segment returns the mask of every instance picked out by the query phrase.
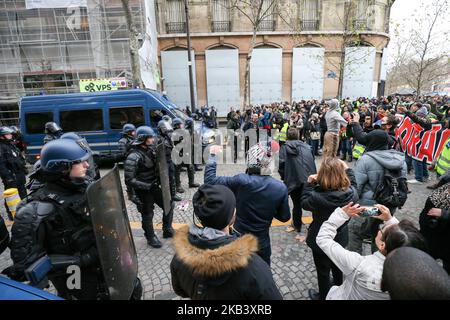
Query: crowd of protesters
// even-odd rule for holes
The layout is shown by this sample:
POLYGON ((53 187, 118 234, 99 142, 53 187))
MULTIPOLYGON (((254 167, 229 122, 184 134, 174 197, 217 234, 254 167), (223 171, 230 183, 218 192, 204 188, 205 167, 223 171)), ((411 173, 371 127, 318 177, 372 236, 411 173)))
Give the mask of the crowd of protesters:
POLYGON ((447 97, 389 97, 377 99, 338 100, 320 101, 315 100, 252 106, 241 112, 232 108, 227 116, 227 129, 275 130, 280 147, 278 171, 285 187, 279 184, 268 170, 274 144, 262 141, 252 146, 246 144, 247 166, 246 172, 232 177, 216 177, 216 155, 221 148, 211 147, 211 159, 206 163, 204 185, 223 185, 233 192, 236 209, 234 216, 227 207, 228 219, 215 231, 212 222, 205 221, 205 211, 210 219, 219 219, 222 204, 217 193, 204 188, 199 202, 194 199, 194 213, 205 226, 199 232, 196 226, 188 232, 188 246, 184 234, 176 236, 176 253, 172 266, 172 277, 175 291, 184 297, 201 298, 229 297, 229 291, 220 292, 219 286, 236 291, 236 298, 279 299, 272 278, 264 267, 259 278, 252 273, 255 264, 262 260, 270 266, 270 239, 268 230, 272 217, 286 222, 287 196, 292 198, 292 229, 298 232, 296 239, 302 242, 306 239, 300 235, 302 224, 302 209, 312 211, 312 222, 307 230, 306 243, 311 248, 318 279, 318 291, 310 288, 308 292, 311 299, 381 300, 392 299, 450 299, 449 257, 450 251, 447 245, 450 235, 450 137, 430 168, 426 162, 413 159, 402 149, 395 131, 402 118, 407 117, 428 131, 433 123, 441 123, 443 129, 449 129, 450 113, 447 97), (424 205, 419 221, 397 219, 394 215, 405 203, 410 193, 408 183, 424 183, 429 169, 443 168, 445 172, 437 172, 438 182, 427 187, 433 190, 424 205), (247 243, 240 249, 236 248, 236 239, 244 234, 254 236, 260 244, 250 253, 247 243), (204 265, 206 261, 219 265, 221 270, 214 273, 193 263, 204 265), (362 246, 365 241, 371 243, 372 255, 362 255, 362 246), (422 262, 407 272, 403 262, 421 260, 422 262), (252 294, 243 290, 248 280, 257 284, 252 294), (316 156, 324 156, 317 171, 315 160, 316 156), (406 175, 414 169, 415 179, 407 180, 406 175), (199 240, 209 242, 193 249, 199 240), (416 274, 425 283, 417 283, 414 279, 416 274), (352 170, 346 163, 357 161, 352 170), (436 275, 427 274, 426 269, 433 270, 436 275), (237 259, 237 251, 242 251, 243 256, 237 259), (229 260, 219 255, 226 252, 229 260), (440 258, 442 266, 434 261, 440 258))

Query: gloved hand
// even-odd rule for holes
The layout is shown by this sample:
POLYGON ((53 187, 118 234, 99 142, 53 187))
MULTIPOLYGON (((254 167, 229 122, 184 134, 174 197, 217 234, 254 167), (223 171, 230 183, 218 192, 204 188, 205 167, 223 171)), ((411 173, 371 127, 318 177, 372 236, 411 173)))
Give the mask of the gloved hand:
POLYGON ((133 194, 134 195, 131 195, 130 201, 134 203, 136 205, 137 209, 139 212, 142 211, 143 207, 143 204, 139 197, 133 194))

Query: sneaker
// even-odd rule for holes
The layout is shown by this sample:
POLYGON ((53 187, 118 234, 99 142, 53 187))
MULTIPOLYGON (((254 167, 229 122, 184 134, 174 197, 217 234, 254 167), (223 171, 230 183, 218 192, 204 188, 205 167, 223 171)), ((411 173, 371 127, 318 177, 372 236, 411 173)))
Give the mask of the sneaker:
POLYGON ((413 184, 421 184, 424 182, 420 181, 416 180, 417 179, 413 179, 411 180, 407 180, 408 183, 413 184))
POLYGON ((318 292, 317 291, 313 289, 309 289, 308 291, 308 295, 311 300, 320 300, 320 296, 318 292))

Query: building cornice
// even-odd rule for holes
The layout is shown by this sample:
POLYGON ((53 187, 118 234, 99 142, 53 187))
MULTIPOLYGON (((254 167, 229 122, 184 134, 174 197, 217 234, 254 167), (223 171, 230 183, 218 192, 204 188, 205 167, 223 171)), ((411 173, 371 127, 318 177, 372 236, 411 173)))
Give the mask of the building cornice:
MULTIPOLYGON (((279 35, 302 36, 306 36, 310 35, 315 36, 339 36, 344 35, 344 31, 307 31, 301 32, 279 31, 269 31, 267 32, 258 32, 257 34, 258 36, 271 35, 275 36, 279 35)), ((221 33, 191 33, 191 38, 198 37, 221 37, 228 36, 252 36, 253 32, 225 32, 221 33)), ((365 31, 363 32, 353 34, 356 35, 368 35, 381 36, 390 39, 389 34, 383 32, 369 31, 365 31)), ((186 37, 186 33, 176 33, 172 34, 157 35, 159 39, 182 38, 186 37)))

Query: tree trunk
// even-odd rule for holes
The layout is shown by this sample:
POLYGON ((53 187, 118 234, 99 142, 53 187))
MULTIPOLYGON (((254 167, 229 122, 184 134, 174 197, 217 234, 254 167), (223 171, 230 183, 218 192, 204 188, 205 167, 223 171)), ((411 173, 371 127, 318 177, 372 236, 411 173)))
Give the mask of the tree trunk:
POLYGON ((252 39, 247 58, 246 63, 245 73, 244 94, 244 102, 242 110, 244 111, 244 110, 249 103, 250 101, 250 85, 249 87, 250 81, 250 62, 252 57, 252 53, 255 45, 256 43, 256 37, 257 29, 258 28, 254 27, 253 32, 252 39))
POLYGON ((132 76, 133 86, 134 87, 144 88, 144 85, 142 81, 141 74, 140 70, 139 47, 138 33, 134 23, 131 11, 129 5, 129 0, 121 0, 122 6, 124 10, 127 26, 129 31, 130 45, 130 59, 132 76))

